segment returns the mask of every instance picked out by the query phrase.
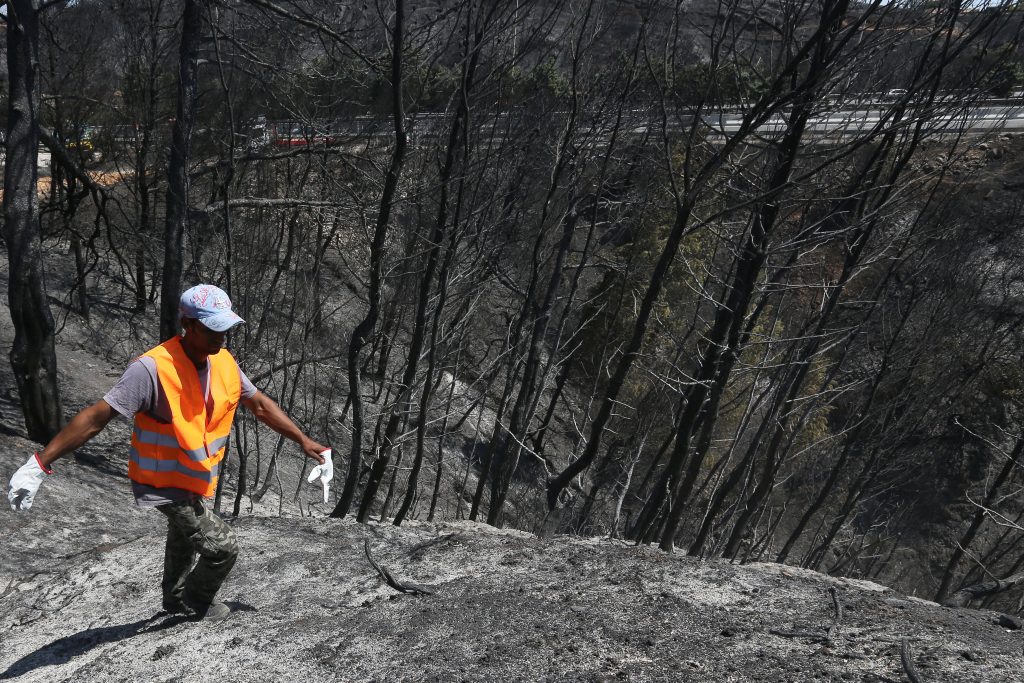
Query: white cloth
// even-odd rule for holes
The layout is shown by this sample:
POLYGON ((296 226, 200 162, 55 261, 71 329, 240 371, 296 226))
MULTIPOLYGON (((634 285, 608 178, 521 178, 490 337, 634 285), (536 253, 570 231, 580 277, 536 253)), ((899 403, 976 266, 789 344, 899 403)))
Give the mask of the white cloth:
POLYGON ((319 454, 325 458, 324 464, 314 467, 309 474, 307 481, 312 484, 318 477, 323 485, 323 495, 324 503, 328 503, 329 491, 329 483, 333 477, 332 449, 326 449, 319 454))

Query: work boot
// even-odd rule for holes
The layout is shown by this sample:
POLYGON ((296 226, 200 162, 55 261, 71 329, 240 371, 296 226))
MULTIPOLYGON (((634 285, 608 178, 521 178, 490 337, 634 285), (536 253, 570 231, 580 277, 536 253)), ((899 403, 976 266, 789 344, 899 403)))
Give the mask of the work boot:
POLYGON ((181 598, 164 598, 162 604, 163 610, 170 614, 179 614, 187 616, 193 616, 194 612, 181 598))
POLYGON ((225 619, 231 612, 230 608, 222 602, 215 601, 208 604, 199 603, 185 598, 182 604, 193 613, 189 615, 197 620, 210 621, 217 621, 225 619))

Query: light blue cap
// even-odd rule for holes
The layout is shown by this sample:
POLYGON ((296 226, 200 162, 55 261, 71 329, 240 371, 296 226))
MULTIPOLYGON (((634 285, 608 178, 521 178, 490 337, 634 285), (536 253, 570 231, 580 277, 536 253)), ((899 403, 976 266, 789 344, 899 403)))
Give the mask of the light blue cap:
POLYGON ((198 320, 208 329, 218 332, 223 332, 245 321, 231 310, 231 302, 227 294, 216 286, 205 284, 199 284, 185 291, 181 296, 179 304, 179 311, 181 316, 198 320))

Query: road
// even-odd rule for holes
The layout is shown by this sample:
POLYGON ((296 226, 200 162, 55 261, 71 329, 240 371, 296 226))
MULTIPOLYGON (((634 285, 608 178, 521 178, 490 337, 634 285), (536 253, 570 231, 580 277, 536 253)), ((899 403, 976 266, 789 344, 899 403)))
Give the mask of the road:
MULTIPOLYGON (((926 119, 925 130, 935 135, 951 135, 966 132, 980 134, 996 131, 1024 131, 1024 105, 1009 106, 982 106, 971 110, 946 113, 926 119)), ((889 128, 892 124, 890 110, 870 108, 839 111, 810 119, 807 130, 810 134, 825 138, 841 138, 861 135, 877 128, 889 128)), ((742 122, 742 114, 723 114, 704 118, 705 123, 720 136, 731 135, 738 131, 742 122)), ((776 137, 786 131, 786 123, 781 115, 772 118, 757 128, 757 133, 764 137, 776 137)), ((904 127, 912 126, 916 121, 912 116, 900 124, 904 127)))
MULTIPOLYGON (((934 137, 968 134, 978 135, 998 131, 1008 132, 1024 131, 1024 103, 986 102, 970 110, 942 114, 926 120, 925 129, 934 137)), ((847 108, 812 118, 807 127, 808 135, 824 141, 855 137, 892 126, 891 109, 875 102, 858 108, 847 108)), ((392 137, 389 119, 364 116, 335 125, 331 135, 339 137, 392 137)), ((447 115, 442 112, 420 112, 410 120, 410 134, 419 139, 442 138, 447 136, 447 115)), ((742 113, 736 111, 704 115, 701 120, 712 130, 708 138, 713 140, 737 133, 742 123, 742 113)), ((492 134, 492 141, 504 141, 511 112, 501 112, 497 120, 482 124, 481 132, 492 134)), ((757 135, 764 138, 777 138, 786 131, 784 114, 778 114, 757 128, 757 135)), ((674 118, 671 127, 673 132, 685 132, 694 121, 693 115, 674 118)), ((41 174, 48 175, 51 161, 49 151, 40 147, 38 166, 41 174)), ((314 137, 297 137, 288 141, 289 145, 323 142, 314 137)), ((628 133, 639 136, 648 134, 649 124, 641 124, 630 129, 628 133)), ((551 118, 551 125, 563 126, 565 112, 555 112, 551 118)), ((899 124, 907 129, 915 123, 914 119, 908 118, 899 124)), ((0 163, 4 156, 0 146, 0 163)))

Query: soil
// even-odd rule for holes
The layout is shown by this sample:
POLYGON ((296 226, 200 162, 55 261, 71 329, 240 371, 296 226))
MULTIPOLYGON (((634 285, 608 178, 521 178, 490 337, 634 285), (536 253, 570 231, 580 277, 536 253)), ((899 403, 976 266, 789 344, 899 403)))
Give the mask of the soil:
MULTIPOLYGON (((735 565, 720 561, 702 561, 607 539, 559 537, 549 539, 474 523, 378 525, 322 517, 245 517, 231 521, 242 545, 241 558, 220 596, 234 611, 224 622, 191 622, 159 612, 163 517, 134 509, 122 478, 80 464, 64 467, 46 484, 30 512, 0 514, 5 550, 0 570, 0 677, 26 681, 386 681, 658 681, 905 681, 900 658, 901 640, 907 639, 917 672, 924 681, 1010 681, 1024 678, 1021 632, 998 626, 998 613, 951 608, 896 594, 882 586, 771 564, 735 565), (403 584, 414 584, 427 594, 403 594, 386 585, 365 556, 367 542, 374 560, 403 584), (843 608, 838 623, 831 590, 843 608)), ((8 447, 0 460, 5 474, 19 463, 8 447)))

